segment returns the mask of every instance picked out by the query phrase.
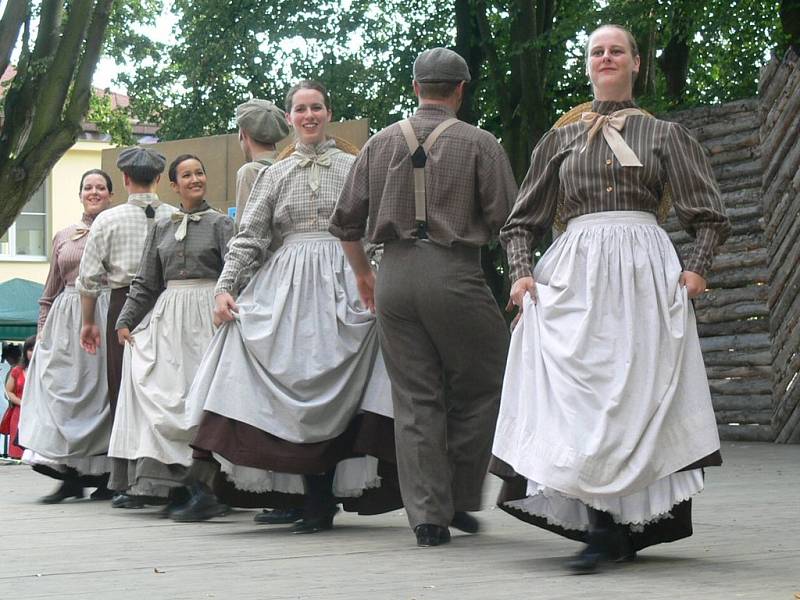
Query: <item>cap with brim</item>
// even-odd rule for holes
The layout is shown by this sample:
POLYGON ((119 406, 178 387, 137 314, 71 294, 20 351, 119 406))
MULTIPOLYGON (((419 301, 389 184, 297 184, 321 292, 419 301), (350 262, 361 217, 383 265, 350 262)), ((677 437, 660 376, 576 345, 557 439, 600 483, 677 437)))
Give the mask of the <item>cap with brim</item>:
POLYGON ((237 125, 256 141, 265 144, 274 144, 286 137, 289 133, 289 127, 283 111, 270 101, 259 99, 252 99, 238 106, 236 110, 237 125))
POLYGON ((434 48, 423 52, 415 60, 413 67, 413 79, 420 83, 453 82, 469 82, 471 78, 466 61, 457 53, 446 48, 434 48))
POLYGON ((138 146, 121 150, 117 162, 117 167, 124 172, 133 172, 147 179, 154 178, 164 171, 166 160, 165 156, 154 150, 138 146))

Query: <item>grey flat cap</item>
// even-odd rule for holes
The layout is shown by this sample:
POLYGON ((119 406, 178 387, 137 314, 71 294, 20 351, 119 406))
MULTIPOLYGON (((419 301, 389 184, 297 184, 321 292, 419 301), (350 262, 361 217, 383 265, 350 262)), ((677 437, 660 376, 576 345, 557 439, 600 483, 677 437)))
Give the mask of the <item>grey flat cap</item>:
POLYGON ((423 83, 446 82, 469 82, 471 78, 466 61, 460 55, 449 49, 440 47, 427 50, 421 53, 416 59, 413 66, 413 79, 418 82, 423 83))
POLYGON ((256 98, 239 105, 236 110, 237 125, 256 141, 265 144, 275 144, 281 140, 289 134, 289 127, 283 111, 271 102, 266 100, 256 98))
POLYGON ((129 174, 136 179, 146 181, 151 180, 163 172, 166 162, 165 156, 154 150, 138 146, 124 149, 120 154, 117 161, 117 167, 122 171, 129 174))

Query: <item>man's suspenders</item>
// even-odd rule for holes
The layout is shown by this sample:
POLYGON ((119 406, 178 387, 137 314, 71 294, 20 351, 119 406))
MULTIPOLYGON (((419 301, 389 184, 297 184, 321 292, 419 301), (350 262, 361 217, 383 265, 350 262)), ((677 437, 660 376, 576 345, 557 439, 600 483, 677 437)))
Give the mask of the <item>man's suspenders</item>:
POLYGON ((460 121, 455 118, 449 118, 438 125, 420 145, 408 119, 404 120, 399 123, 406 140, 411 156, 414 178, 415 212, 418 239, 427 239, 427 211, 425 181, 425 169, 427 158, 427 154, 443 132, 452 125, 460 121))

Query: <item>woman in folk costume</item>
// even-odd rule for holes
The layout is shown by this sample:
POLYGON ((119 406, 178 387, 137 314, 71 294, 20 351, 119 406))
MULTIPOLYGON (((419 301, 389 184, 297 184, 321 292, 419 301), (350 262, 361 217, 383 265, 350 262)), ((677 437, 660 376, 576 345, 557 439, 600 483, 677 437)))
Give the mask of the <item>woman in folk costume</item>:
MULTIPOLYGON (((30 365, 25 389, 19 440, 26 449, 23 460, 39 472, 62 481, 58 489, 41 500, 45 503, 57 503, 71 497, 82 498, 84 487, 98 487, 90 496, 94 499, 109 499, 110 493, 106 486, 110 464, 106 455, 112 422, 108 394, 105 351, 102 347, 96 355, 87 354, 80 346, 81 311, 80 296, 74 285, 90 228, 97 215, 109 207, 113 188, 110 176, 101 170, 93 169, 82 175, 79 193, 84 212, 81 221, 56 233, 53 240, 50 268, 41 299, 36 352, 30 365)), ((108 303, 108 292, 99 296, 96 311, 97 316, 105 315, 108 303)))
POLYGON ((681 125, 652 118, 635 107, 631 88, 640 63, 633 35, 618 26, 602 26, 589 37, 586 67, 596 95, 591 109, 579 122, 548 131, 533 152, 531 166, 501 237, 508 254, 512 279, 511 302, 522 310, 520 323, 513 333, 493 451, 498 460, 492 470, 506 480, 499 505, 518 518, 589 544, 569 565, 578 572, 592 572, 600 561, 631 559, 639 548, 691 535, 691 498, 703 488, 702 467, 721 464, 719 439, 690 299, 703 293, 713 253, 729 233, 729 223, 704 150, 681 125), (697 240, 683 267, 667 234, 657 224, 659 201, 668 185, 680 223, 697 240), (531 271, 531 252, 556 219, 568 225, 531 271))
POLYGON ((115 507, 138 508, 156 498, 166 498, 173 492, 173 506, 189 497, 183 487, 192 452, 189 446, 194 434, 187 397, 198 366, 213 334, 214 285, 223 267, 228 242, 233 234, 233 220, 209 207, 205 199, 207 175, 200 159, 192 155, 180 155, 168 168, 170 187, 180 196, 181 208, 169 218, 158 221, 147 238, 141 264, 116 325, 119 341, 126 344, 122 383, 111 440, 109 455, 113 457, 110 488, 127 492, 115 501, 115 507))
MULTIPOLYGON (((257 515, 257 523, 294 523, 294 533, 313 533, 331 528, 339 500, 347 510, 373 514, 402 506, 397 492, 390 387, 379 351, 375 317, 360 301, 355 279, 338 241, 327 233, 329 218, 355 157, 325 135, 332 115, 327 91, 319 82, 303 81, 289 91, 286 102, 287 119, 293 126, 296 141, 291 155, 259 173, 216 289, 216 316, 222 323, 199 369, 192 394, 205 402, 202 422, 193 446, 214 456, 226 478, 219 489, 225 501, 242 506, 270 506, 278 509, 257 515), (274 229, 285 240, 275 254, 268 253, 274 229)), ((198 520, 205 517, 199 503, 198 510, 172 516, 177 520, 198 520)))

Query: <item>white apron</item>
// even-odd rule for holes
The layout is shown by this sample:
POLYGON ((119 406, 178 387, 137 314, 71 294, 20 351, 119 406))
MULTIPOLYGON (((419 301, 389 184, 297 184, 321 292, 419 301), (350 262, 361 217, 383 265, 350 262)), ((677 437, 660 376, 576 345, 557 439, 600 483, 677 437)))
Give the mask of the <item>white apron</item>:
POLYGON ((145 457, 152 458, 164 464, 178 464, 190 467, 193 452, 189 446, 197 427, 190 417, 198 411, 187 406, 187 397, 198 367, 214 331, 212 320, 213 316, 215 280, 173 280, 167 282, 167 288, 159 297, 152 311, 133 333, 134 346, 126 345, 123 366, 123 375, 109 451, 109 456, 131 460, 145 457))
POLYGON ((493 453, 529 480, 529 498, 511 504, 563 526, 584 529, 588 524, 583 503, 611 512, 619 522, 642 523, 653 520, 703 488, 700 470, 675 473, 719 449, 719 439, 691 303, 679 281, 681 266, 668 236, 649 213, 621 211, 596 213, 570 220, 566 231, 543 256, 534 270, 538 305, 525 296, 523 316, 512 336, 493 453))

